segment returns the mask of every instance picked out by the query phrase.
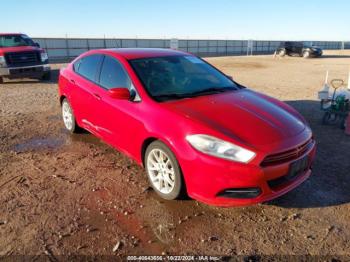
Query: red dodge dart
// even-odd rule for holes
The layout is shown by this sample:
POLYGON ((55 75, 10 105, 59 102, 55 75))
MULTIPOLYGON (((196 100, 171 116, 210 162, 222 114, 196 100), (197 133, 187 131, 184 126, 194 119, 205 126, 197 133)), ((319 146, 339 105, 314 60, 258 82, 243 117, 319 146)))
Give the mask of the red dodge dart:
POLYGON ((84 53, 59 72, 59 94, 64 125, 72 134, 82 128, 87 130, 144 166, 151 185, 157 194, 166 199, 177 199, 187 195, 205 203, 220 206, 234 206, 255 204, 273 199, 286 193, 305 181, 311 175, 311 168, 315 155, 315 142, 310 128, 302 116, 295 110, 283 102, 244 87, 202 59, 184 52, 166 49, 115 49, 95 50, 84 53))

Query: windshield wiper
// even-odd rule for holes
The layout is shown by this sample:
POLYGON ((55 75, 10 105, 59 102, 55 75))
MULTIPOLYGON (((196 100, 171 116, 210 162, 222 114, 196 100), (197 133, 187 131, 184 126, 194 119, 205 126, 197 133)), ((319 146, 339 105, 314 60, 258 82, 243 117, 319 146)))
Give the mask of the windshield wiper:
POLYGON ((189 98, 198 96, 202 95, 206 95, 220 93, 230 90, 235 90, 234 88, 230 87, 211 87, 213 88, 209 88, 201 90, 195 92, 179 94, 169 94, 157 95, 153 97, 157 99, 157 100, 164 101, 168 100, 177 99, 189 98))
POLYGON ((189 97, 186 95, 188 94, 165 94, 161 95, 155 95, 154 97, 156 100, 163 101, 177 99, 181 99, 189 97))
POLYGON ((211 87, 213 88, 209 88, 197 91, 190 93, 187 94, 187 96, 191 97, 203 95, 207 95, 212 94, 225 92, 229 90, 235 90, 234 88, 230 87, 211 87))

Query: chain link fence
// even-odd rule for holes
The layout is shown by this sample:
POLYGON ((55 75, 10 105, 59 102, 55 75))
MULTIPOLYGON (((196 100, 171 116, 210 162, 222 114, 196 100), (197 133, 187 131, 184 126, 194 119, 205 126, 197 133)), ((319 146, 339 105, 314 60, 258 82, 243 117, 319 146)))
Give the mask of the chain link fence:
MULTIPOLYGON (((171 39, 118 39, 106 38, 102 39, 82 38, 34 38, 33 40, 48 52, 49 57, 51 62, 68 62, 82 53, 91 49, 114 48, 170 48, 171 39)), ((281 41, 266 41, 244 40, 188 40, 180 39, 176 41, 179 49, 200 56, 220 56, 243 55, 251 54, 255 55, 262 54, 272 54, 276 49, 280 45, 281 41)), ((318 46, 323 49, 350 49, 350 42, 332 41, 306 41, 304 42, 318 46)))

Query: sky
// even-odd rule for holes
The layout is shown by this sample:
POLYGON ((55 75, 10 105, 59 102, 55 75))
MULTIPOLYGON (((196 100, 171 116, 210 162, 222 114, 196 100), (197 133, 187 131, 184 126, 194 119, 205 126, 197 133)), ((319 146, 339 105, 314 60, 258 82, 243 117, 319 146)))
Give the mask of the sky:
POLYGON ((268 40, 327 40, 350 41, 350 0, 344 0, 192 0, 0 0, 1 5, 0 26, 0 32, 20 32, 25 33, 32 37, 53 37, 132 38, 167 38, 200 39, 245 39, 268 40))

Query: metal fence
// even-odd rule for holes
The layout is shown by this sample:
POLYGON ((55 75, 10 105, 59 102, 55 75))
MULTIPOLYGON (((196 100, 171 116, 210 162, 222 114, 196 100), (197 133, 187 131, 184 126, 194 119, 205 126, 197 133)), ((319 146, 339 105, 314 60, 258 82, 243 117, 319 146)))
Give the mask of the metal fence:
MULTIPOLYGON (((50 60, 54 62, 67 62, 84 52, 92 49, 111 48, 132 48, 136 47, 147 48, 169 48, 171 40, 169 39, 114 39, 108 38, 104 39, 80 38, 34 38, 33 40, 39 43, 41 47, 45 49, 48 53, 50 60)), ((260 54, 272 54, 276 49, 280 45, 281 41, 266 41, 244 40, 187 40, 179 39, 177 41, 178 49, 201 56, 224 56, 231 55, 260 54)), ((350 49, 350 42, 332 41, 304 41, 320 47, 323 49, 350 49)))

